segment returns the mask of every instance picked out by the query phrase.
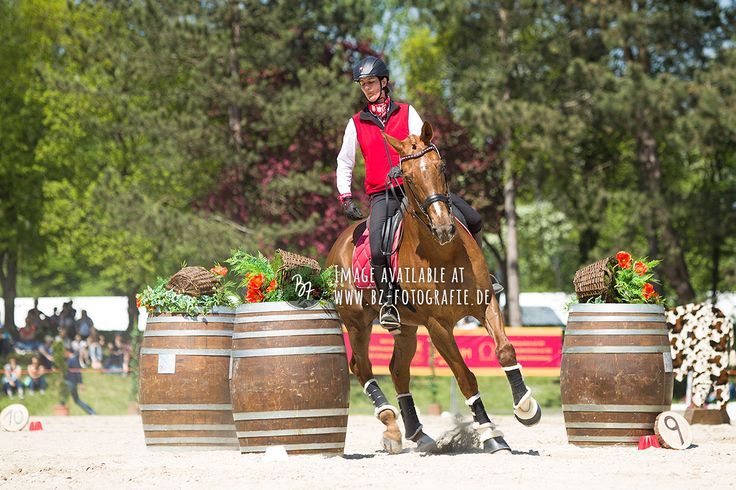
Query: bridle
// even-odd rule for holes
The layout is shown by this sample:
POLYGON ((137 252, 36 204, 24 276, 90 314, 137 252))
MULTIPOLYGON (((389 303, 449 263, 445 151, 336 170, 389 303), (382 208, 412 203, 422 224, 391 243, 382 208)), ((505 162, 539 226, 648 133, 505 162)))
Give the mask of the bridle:
POLYGON ((430 144, 425 148, 415 153, 399 157, 400 166, 404 161, 419 158, 432 151, 436 152, 442 162, 441 170, 447 191, 447 194, 433 194, 427 197, 424 201, 420 203, 413 188, 413 179, 405 175, 403 180, 407 181, 407 187, 412 198, 422 212, 423 216, 426 220, 421 217, 412 209, 412 215, 426 226, 432 232, 431 220, 427 210, 431 205, 437 202, 444 202, 448 207, 448 211, 452 218, 452 210, 448 183, 445 168, 445 163, 438 149, 434 144, 430 144))

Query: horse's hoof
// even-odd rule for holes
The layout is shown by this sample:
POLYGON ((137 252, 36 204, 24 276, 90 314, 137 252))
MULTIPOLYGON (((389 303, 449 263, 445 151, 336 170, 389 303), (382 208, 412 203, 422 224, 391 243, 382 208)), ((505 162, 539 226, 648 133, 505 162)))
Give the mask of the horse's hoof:
POLYGON ((384 435, 382 441, 383 448, 390 454, 397 454, 401 453, 402 449, 402 443, 400 439, 398 441, 392 438, 388 437, 384 435))
POLYGON ((492 454, 501 451, 511 451, 511 449, 502 436, 498 436, 487 439, 483 443, 483 449, 484 451, 492 454))
POLYGON ((415 442, 417 446, 415 450, 418 452, 432 452, 437 450, 437 444, 435 440, 426 434, 422 434, 422 436, 418 438, 415 442))
POLYGON ((514 409, 515 418, 521 423, 526 426, 532 426, 537 424, 541 420, 542 410, 538 403, 534 398, 530 397, 527 403, 521 404, 514 409), (528 407, 525 411, 523 408, 524 405, 528 407))

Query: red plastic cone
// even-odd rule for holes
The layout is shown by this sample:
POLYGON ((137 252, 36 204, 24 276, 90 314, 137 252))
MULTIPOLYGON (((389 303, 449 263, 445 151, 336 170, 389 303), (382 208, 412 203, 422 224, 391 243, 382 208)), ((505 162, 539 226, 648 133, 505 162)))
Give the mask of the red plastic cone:
POLYGON ((651 447, 657 448, 661 447, 656 436, 657 435, 647 435, 645 436, 641 436, 639 440, 638 449, 641 450, 647 449, 651 447))
POLYGON ((43 429, 42 423, 39 421, 33 421, 35 422, 31 422, 29 428, 30 431, 42 431, 43 429))

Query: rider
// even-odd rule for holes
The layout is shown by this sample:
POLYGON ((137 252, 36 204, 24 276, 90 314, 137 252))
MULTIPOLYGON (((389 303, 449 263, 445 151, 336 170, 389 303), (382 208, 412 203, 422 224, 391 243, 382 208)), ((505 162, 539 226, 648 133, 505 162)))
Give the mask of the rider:
MULTIPOLYGON (((380 324, 392 332, 400 328, 400 320, 396 305, 396 287, 391 279, 387 257, 382 249, 382 229, 387 217, 392 216, 399 208, 404 195, 401 178, 389 182, 387 176, 392 167, 399 167, 399 154, 382 138, 382 131, 402 141, 411 134, 420 135, 423 122, 415 109, 408 104, 394 102, 390 97, 389 72, 384 62, 373 56, 368 56, 353 66, 353 81, 358 82, 368 104, 348 121, 344 134, 342 146, 337 158, 337 169, 336 174, 338 197, 348 218, 352 220, 359 220, 365 218, 352 198, 351 187, 355 157, 356 141, 360 148, 365 164, 365 189, 370 199, 369 235, 372 271, 382 306, 380 324), (394 189, 386 193, 387 187, 394 189)), ((451 194, 452 211, 464 221, 471 233, 478 239, 482 225, 480 216, 470 205, 455 194, 451 194)))

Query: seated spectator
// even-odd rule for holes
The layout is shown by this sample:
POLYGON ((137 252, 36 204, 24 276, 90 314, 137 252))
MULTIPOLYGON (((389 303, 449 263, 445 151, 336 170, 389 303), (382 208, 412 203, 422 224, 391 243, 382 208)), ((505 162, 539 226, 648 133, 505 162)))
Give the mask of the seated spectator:
POLYGON ((114 342, 108 343, 109 355, 106 363, 105 368, 109 370, 120 371, 124 371, 125 358, 125 354, 122 341, 122 335, 116 334, 114 342))
POLYGON ((43 343, 38 350, 40 358, 41 364, 44 368, 48 369, 52 369, 54 367, 53 346, 53 338, 50 336, 46 336, 43 343))
POLYGON ((21 369, 16 360, 15 357, 10 357, 8 363, 4 365, 3 388, 9 398, 13 398, 13 392, 17 393, 22 400, 24 396, 23 386, 21 380, 21 369))
POLYGON ((39 356, 33 356, 30 364, 28 365, 27 370, 30 381, 27 385, 32 395, 33 395, 37 389, 41 394, 45 393, 46 386, 45 373, 45 367, 40 363, 39 356))
POLYGON ((94 324, 91 318, 87 314, 87 310, 81 310, 81 318, 77 322, 77 332, 81 337, 82 339, 86 339, 91 334, 94 324))
POLYGON ((101 369, 103 364, 103 347, 101 342, 104 342, 104 337, 100 336, 92 340, 89 346, 89 356, 91 367, 95 369, 101 369))

